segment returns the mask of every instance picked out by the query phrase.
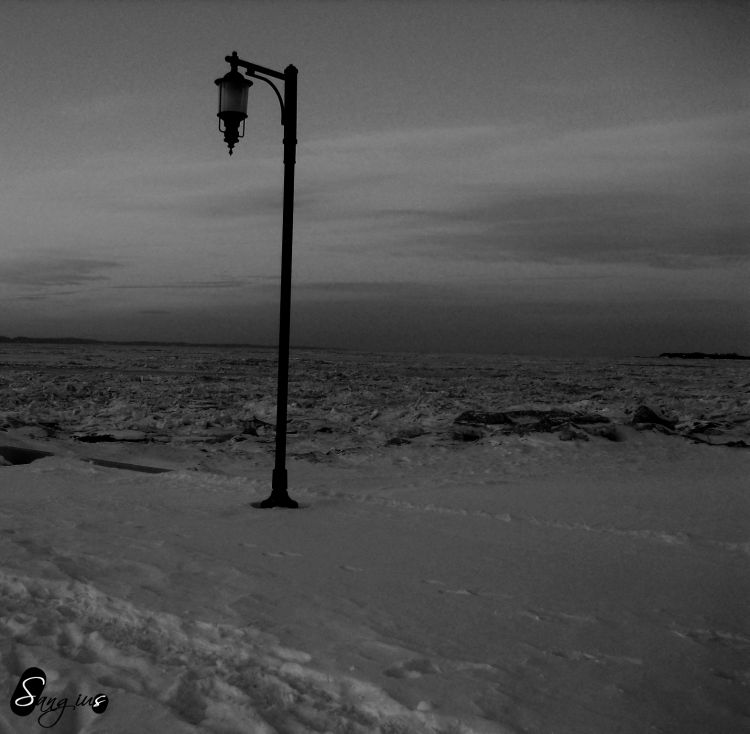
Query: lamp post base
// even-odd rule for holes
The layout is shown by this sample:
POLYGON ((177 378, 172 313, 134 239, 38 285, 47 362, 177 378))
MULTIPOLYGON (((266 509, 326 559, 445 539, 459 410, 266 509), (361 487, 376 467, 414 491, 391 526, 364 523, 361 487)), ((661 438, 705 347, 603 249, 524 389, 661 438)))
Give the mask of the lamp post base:
POLYGON ((262 501, 250 503, 252 507, 260 509, 267 509, 277 507, 292 509, 296 509, 299 508, 299 503, 292 499, 285 493, 272 493, 268 498, 262 501))
POLYGON ((252 506, 259 509, 265 509, 277 507, 293 509, 299 508, 299 504, 294 500, 289 497, 287 490, 288 485, 287 478, 287 473, 285 468, 273 469, 272 482, 272 491, 270 496, 266 499, 260 502, 251 503, 252 506))

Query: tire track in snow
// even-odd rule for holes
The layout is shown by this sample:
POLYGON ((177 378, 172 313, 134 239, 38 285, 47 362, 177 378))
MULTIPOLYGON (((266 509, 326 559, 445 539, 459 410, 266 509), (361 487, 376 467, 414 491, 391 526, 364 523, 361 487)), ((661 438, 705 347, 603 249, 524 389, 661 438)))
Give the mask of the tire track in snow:
POLYGON ((536 527, 623 537, 638 540, 644 540, 669 545, 681 545, 714 549, 723 552, 750 555, 750 540, 734 542, 722 541, 682 532, 672 532, 661 530, 620 528, 607 526, 596 526, 585 523, 568 522, 553 520, 543 520, 531 515, 518 515, 510 513, 494 513, 482 510, 472 510, 428 504, 421 504, 368 494, 357 495, 333 490, 322 490, 306 489, 308 494, 329 499, 341 499, 358 503, 414 512, 481 518, 510 524, 518 523, 536 527))

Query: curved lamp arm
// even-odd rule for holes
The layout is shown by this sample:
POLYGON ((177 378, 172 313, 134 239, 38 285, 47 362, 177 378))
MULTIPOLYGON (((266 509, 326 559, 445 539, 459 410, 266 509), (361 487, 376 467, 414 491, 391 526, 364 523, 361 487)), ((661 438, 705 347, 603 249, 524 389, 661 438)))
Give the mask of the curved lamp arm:
POLYGON ((246 76, 256 79, 261 80, 265 82, 270 85, 277 97, 281 108, 281 124, 284 125, 285 123, 285 108, 283 99, 279 90, 275 84, 271 80, 266 77, 257 75, 253 73, 246 73, 246 76))

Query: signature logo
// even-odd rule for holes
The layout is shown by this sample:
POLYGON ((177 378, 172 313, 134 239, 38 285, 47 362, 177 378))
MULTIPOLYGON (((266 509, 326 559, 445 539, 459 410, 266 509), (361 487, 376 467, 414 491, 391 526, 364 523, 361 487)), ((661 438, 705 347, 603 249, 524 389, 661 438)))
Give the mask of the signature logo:
POLYGON ((70 703, 67 697, 42 696, 47 680, 46 675, 42 669, 35 667, 30 667, 22 674, 10 699, 10 707, 12 712, 18 716, 24 717, 31 715, 37 707, 39 711, 38 720, 39 725, 44 728, 50 728, 56 725, 66 710, 82 706, 89 706, 93 712, 100 714, 105 712, 109 702, 108 698, 105 693, 94 696, 78 695, 74 703, 70 703))

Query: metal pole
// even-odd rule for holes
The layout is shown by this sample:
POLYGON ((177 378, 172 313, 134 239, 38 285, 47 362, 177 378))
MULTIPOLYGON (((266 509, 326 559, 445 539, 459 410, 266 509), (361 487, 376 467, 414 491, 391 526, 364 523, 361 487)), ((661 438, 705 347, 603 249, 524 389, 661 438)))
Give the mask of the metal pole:
POLYGON ((286 445, 290 327, 294 186, 294 172, 296 159, 297 129, 297 68, 290 64, 284 71, 284 169, 281 280, 278 357, 278 380, 277 397, 275 461, 272 477, 272 494, 258 505, 263 508, 272 507, 296 508, 299 504, 289 497, 287 490, 286 445))

